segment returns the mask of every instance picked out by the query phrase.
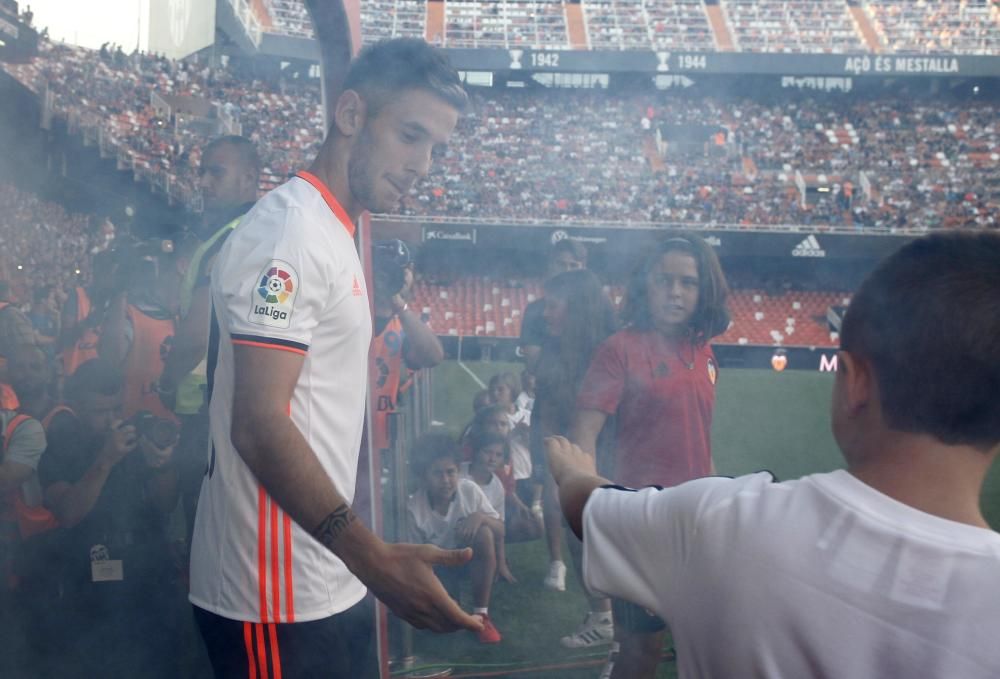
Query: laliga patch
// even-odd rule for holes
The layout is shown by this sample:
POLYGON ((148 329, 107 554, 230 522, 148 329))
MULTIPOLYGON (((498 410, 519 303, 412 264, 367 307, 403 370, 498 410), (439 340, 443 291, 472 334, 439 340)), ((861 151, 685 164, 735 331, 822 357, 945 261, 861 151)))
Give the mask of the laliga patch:
POLYGON ((299 277, 293 268, 286 262, 274 259, 260 274, 251 293, 251 306, 247 321, 254 324, 283 329, 289 328, 295 300, 299 290, 299 277))
POLYGON ((707 362, 707 370, 709 379, 712 385, 715 385, 717 381, 718 373, 716 365, 714 359, 709 358, 707 362))

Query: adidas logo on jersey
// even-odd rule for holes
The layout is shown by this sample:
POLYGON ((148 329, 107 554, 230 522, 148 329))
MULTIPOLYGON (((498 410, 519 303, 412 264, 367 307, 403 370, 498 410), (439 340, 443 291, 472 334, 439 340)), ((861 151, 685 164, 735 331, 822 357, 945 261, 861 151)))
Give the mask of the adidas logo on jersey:
POLYGON ((810 235, 796 246, 790 254, 794 257, 826 257, 825 250, 822 249, 815 235, 810 235))
POLYGON ((362 296, 363 294, 358 278, 355 275, 353 278, 352 291, 352 295, 358 297, 362 296))

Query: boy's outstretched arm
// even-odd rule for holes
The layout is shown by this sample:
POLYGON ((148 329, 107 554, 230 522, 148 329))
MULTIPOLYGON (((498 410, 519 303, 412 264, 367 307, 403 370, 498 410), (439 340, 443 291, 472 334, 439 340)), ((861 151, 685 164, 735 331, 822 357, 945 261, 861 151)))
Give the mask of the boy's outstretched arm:
POLYGON ((597 475, 594 457, 582 451, 579 447, 563 437, 553 436, 544 440, 549 468, 558 487, 559 501, 565 516, 573 532, 581 539, 583 538, 582 526, 583 512, 587 501, 594 490, 612 482, 597 475))

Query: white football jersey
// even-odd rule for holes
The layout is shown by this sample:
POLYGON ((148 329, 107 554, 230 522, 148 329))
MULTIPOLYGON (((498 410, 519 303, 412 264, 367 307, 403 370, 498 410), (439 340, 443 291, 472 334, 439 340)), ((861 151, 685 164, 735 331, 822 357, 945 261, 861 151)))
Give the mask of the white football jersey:
POLYGON ((317 620, 348 609, 365 595, 365 587, 338 559, 273 502, 234 448, 230 438, 233 398, 233 344, 242 344, 298 353, 306 357, 289 408, 289 416, 310 445, 336 489, 350 502, 353 498, 368 379, 368 354, 372 331, 368 295, 355 243, 353 223, 327 187, 313 175, 302 173, 260 199, 224 244, 213 269, 211 289, 217 339, 210 347, 210 358, 215 353, 214 371, 210 372, 211 447, 197 511, 192 547, 190 601, 203 609, 231 619, 255 622, 288 622, 317 620))

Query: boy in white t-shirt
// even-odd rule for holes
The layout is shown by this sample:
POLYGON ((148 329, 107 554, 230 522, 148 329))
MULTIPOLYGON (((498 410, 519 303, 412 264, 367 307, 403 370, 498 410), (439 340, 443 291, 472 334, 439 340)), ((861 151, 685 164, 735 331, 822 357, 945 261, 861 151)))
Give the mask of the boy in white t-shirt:
POLYGON ((534 374, 525 369, 521 374, 521 391, 515 400, 515 404, 518 409, 526 411, 531 414, 535 400, 535 390, 536 378, 534 374))
POLYGON ((458 581, 467 573, 472 582, 474 613, 482 618, 483 630, 476 634, 481 643, 498 643, 502 637, 489 617, 488 608, 497 567, 496 541, 504 535, 504 522, 483 491, 473 480, 459 477, 460 450, 457 444, 449 435, 429 433, 416 442, 412 456, 414 467, 420 481, 419 488, 408 500, 410 539, 416 543, 430 544, 447 549, 473 547, 473 558, 468 564, 458 567, 437 567, 436 574, 457 601, 458 581))
POLYGON ((847 469, 777 484, 767 472, 736 478, 706 477, 665 490, 650 488, 636 492, 612 486, 595 474, 593 459, 561 437, 546 440, 550 469, 560 488, 560 501, 571 526, 584 541, 584 579, 591 591, 626 599, 652 610, 671 625, 681 677, 802 677, 995 679, 1000 676, 1000 647, 994 642, 1000 621, 1000 536, 991 530, 979 507, 985 475, 1000 453, 1000 235, 983 233, 936 234, 909 243, 885 261, 857 291, 844 320, 832 406, 832 430, 846 460, 847 469))

